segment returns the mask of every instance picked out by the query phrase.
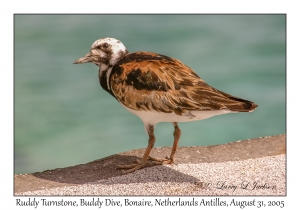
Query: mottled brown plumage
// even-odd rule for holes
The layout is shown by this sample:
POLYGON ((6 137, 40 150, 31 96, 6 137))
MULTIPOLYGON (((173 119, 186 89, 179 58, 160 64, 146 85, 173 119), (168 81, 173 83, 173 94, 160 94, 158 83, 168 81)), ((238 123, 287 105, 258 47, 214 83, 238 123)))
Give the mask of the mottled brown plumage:
POLYGON ((110 86, 113 93, 119 102, 131 109, 137 110, 165 112, 168 113, 174 112, 179 115, 188 110, 206 111, 213 110, 227 110, 242 112, 248 112, 254 109, 256 106, 253 102, 232 96, 216 89, 207 84, 187 66, 182 63, 178 60, 165 56, 154 53, 144 52, 136 52, 125 56, 112 68, 110 80, 110 86))
POLYGON ((157 164, 170 164, 174 162, 174 158, 181 132, 178 126, 177 122, 185 122, 205 119, 217 115, 235 112, 252 112, 257 106, 255 103, 227 94, 212 87, 207 84, 191 69, 178 60, 159 54, 148 52, 141 52, 129 53, 125 47, 120 41, 113 38, 104 38, 94 42, 89 53, 74 62, 75 64, 92 62, 99 66, 99 80, 102 88, 108 92, 120 102, 127 110, 141 118, 149 137, 148 146, 142 159, 135 164, 118 166, 118 168, 127 169, 126 173, 132 172, 148 165, 157 164), (160 122, 172 122, 174 126, 174 141, 171 156, 164 159, 159 159, 148 156, 155 142, 154 129, 155 125, 160 122))

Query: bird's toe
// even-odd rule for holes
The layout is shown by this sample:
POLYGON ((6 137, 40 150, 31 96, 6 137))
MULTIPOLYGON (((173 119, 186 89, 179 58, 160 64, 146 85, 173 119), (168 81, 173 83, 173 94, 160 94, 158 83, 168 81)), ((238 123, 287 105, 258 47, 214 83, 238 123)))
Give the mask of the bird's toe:
POLYGON ((149 155, 148 160, 149 160, 156 165, 171 164, 175 163, 174 162, 174 160, 167 156, 166 155, 165 159, 157 158, 150 156, 149 155))

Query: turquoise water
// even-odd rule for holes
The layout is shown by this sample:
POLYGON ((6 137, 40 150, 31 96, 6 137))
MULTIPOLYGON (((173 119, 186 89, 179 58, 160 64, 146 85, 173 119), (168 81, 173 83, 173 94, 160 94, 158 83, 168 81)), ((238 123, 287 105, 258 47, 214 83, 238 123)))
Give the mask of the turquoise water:
MULTIPOLYGON (((258 109, 251 113, 241 113, 218 116, 201 121, 179 124, 182 131, 180 146, 214 145, 250 138, 286 133, 286 83, 286 44, 285 39, 286 17, 282 15, 15 15, 14 60, 14 141, 15 173, 29 173, 84 163, 120 152, 147 146, 147 137, 141 120, 128 112, 112 97, 101 88, 98 81, 98 67, 92 64, 72 65, 73 61, 87 53, 92 43, 97 39, 105 37, 113 37, 121 40, 130 52, 139 51, 151 51, 177 58, 190 67, 209 84, 227 93, 253 101, 259 105, 258 109)), ((156 147, 171 146, 173 142, 173 127, 171 123, 161 123, 156 126, 156 147)))

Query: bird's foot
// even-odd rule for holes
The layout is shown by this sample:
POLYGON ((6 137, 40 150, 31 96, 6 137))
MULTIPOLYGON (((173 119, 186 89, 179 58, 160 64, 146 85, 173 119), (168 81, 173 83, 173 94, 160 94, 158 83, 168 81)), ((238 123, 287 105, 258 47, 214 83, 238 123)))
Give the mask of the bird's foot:
POLYGON ((152 160, 151 161, 156 163, 156 165, 169 164, 173 164, 174 162, 173 158, 171 158, 167 156, 166 155, 165 159, 157 158, 149 156, 148 159, 148 160, 152 160))
POLYGON ((123 171, 124 174, 127 174, 143 168, 145 167, 157 165, 168 164, 163 161, 167 161, 168 160, 155 158, 149 156, 147 161, 144 162, 139 160, 136 160, 137 163, 131 164, 117 165, 117 169, 130 169, 128 170, 123 171))
POLYGON ((130 173, 143 168, 149 166, 153 165, 152 164, 151 161, 147 161, 145 162, 138 160, 135 161, 138 163, 131 164, 117 165, 117 169, 130 169, 122 172, 125 174, 130 173))

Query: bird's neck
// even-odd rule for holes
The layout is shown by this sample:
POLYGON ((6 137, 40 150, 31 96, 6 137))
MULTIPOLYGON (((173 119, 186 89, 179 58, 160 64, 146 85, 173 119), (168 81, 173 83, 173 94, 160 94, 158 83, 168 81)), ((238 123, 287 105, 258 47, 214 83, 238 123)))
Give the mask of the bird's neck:
POLYGON ((123 55, 123 56, 118 59, 114 65, 101 63, 99 66, 99 80, 102 87, 105 90, 113 96, 115 97, 113 93, 110 88, 110 78, 112 70, 115 64, 116 64, 124 57, 130 53, 126 50, 123 55))
POLYGON ((113 67, 114 66, 100 66, 99 70, 99 74, 98 75, 100 84, 102 88, 113 96, 115 97, 113 93, 110 88, 110 84, 109 82, 111 71, 113 67))

